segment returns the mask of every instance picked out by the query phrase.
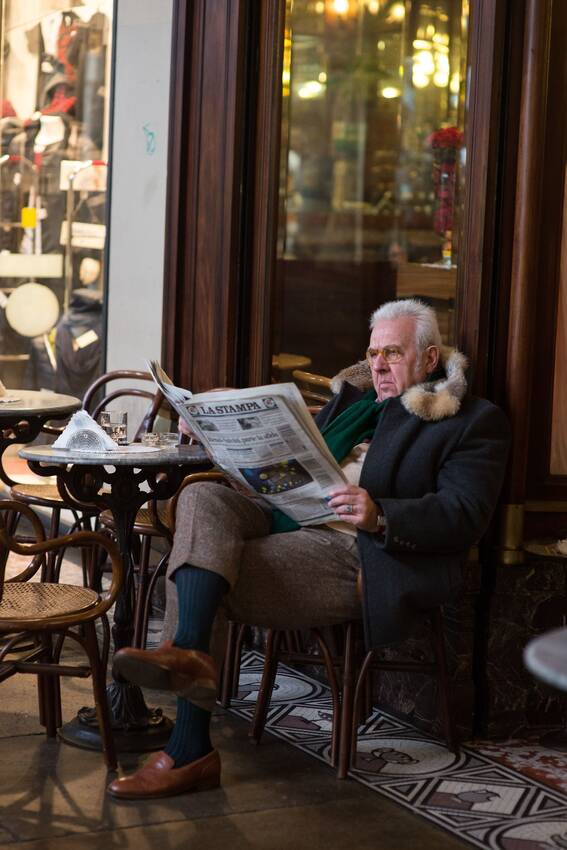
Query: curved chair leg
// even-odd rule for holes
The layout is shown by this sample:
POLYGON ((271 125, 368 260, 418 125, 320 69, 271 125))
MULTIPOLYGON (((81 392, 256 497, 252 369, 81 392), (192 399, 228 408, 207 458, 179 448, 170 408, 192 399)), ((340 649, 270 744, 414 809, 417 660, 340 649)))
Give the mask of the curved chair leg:
POLYGON ((158 578, 165 573, 169 558, 169 551, 160 560, 154 570, 150 578, 147 590, 143 612, 142 625, 141 647, 144 648, 146 647, 151 602, 158 578))
POLYGON ((333 715, 331 739, 331 763, 334 768, 338 766, 340 738, 340 728, 341 708, 340 691, 330 649, 320 630, 314 627, 312 631, 317 642, 324 661, 329 685, 331 692, 333 708, 333 715))
POLYGON ((228 629, 225 653, 220 688, 219 702, 224 709, 230 708, 233 691, 233 679, 236 649, 239 624, 231 620, 228 623, 228 629))
POLYGON ((99 652, 94 622, 84 623, 85 647, 87 651, 92 673, 93 692, 101 736, 103 751, 106 763, 109 769, 114 770, 118 767, 111 724, 111 719, 106 690, 106 672, 103 668, 99 652))
POLYGON ((264 668, 251 729, 249 735, 258 743, 260 743, 266 720, 277 672, 279 646, 282 634, 281 631, 270 629, 268 632, 266 648, 264 668))
POLYGON ((238 693, 239 687, 240 671, 243 646, 247 631, 247 627, 245 624, 241 624, 238 629, 235 648, 232 681, 232 693, 235 697, 238 693))
POLYGON ((134 633, 133 646, 140 648, 145 644, 144 624, 144 617, 148 587, 148 576, 151 547, 151 537, 147 535, 143 535, 141 544, 138 577, 138 586, 136 596, 136 602, 134 616, 134 633))
POLYGON ((352 729, 354 710, 355 639, 355 623, 348 623, 346 630, 344 656, 342 701, 340 733, 339 760, 337 774, 337 779, 346 779, 349 771, 352 753, 351 751, 352 729))
MULTIPOLYGON (((52 738, 56 737, 58 714, 60 719, 60 709, 57 711, 57 699, 59 692, 58 686, 60 681, 55 682, 52 674, 46 673, 38 673, 38 696, 40 720, 41 725, 45 727, 47 736, 52 738)), ((50 634, 45 633, 40 636, 40 641, 43 648, 43 661, 49 663, 53 663, 53 651, 52 638, 50 634)))
POLYGON ((370 650, 366 655, 359 671, 354 691, 353 706, 353 714, 350 735, 350 763, 355 762, 357 753, 358 728, 361 712, 361 699, 367 700, 370 666, 374 656, 374 651, 370 650))
POLYGON ((436 609, 431 616, 431 622, 433 637, 433 648, 435 653, 436 661, 439 707, 448 749, 458 756, 460 750, 451 705, 449 678, 442 616, 441 609, 436 609))
MULTIPOLYGON (((41 575, 41 581, 46 582, 52 582, 56 580, 56 567, 58 556, 58 552, 50 552, 47 556, 41 575)), ((52 539, 57 537, 59 533, 61 509, 52 507, 49 534, 49 538, 52 539)))

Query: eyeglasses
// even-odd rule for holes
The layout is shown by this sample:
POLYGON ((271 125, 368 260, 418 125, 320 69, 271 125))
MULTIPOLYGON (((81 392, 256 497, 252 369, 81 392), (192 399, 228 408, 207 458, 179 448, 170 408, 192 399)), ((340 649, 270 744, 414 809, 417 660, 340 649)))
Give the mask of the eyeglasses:
POLYGON ((398 346, 392 345, 393 346, 388 346, 378 349, 368 348, 366 352, 366 358, 370 364, 374 363, 379 356, 381 355, 388 364, 396 363, 401 361, 404 355, 404 351, 398 346))

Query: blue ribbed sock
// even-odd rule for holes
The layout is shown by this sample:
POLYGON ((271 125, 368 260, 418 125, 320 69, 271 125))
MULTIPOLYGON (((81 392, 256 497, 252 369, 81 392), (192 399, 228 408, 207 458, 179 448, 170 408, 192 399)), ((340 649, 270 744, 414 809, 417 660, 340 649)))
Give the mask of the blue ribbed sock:
MULTIPOLYGON (((208 652, 212 626, 222 597, 229 588, 228 582, 221 576, 210 571, 187 565, 178 569, 175 574, 175 579, 179 604, 179 615, 178 626, 174 641, 175 646, 208 652)), ((182 698, 178 698, 176 722, 165 751, 174 761, 176 767, 181 767, 206 755, 212 750, 209 732, 211 713, 182 698)))

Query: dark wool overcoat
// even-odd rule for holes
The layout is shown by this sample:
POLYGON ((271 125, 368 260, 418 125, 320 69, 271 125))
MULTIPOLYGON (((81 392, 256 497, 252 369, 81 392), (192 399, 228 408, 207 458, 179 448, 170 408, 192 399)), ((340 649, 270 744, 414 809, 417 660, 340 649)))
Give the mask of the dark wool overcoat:
MULTIPOLYGON (((464 374, 466 359, 456 351, 445 349, 442 356, 447 378, 436 383, 414 386, 400 397, 389 400, 369 447, 361 473, 360 484, 380 506, 386 518, 385 535, 359 531, 357 537, 362 566, 363 616, 367 648, 398 642, 407 636, 424 611, 448 601, 457 594, 461 586, 462 570, 471 546, 477 543, 485 531, 496 506, 504 475, 509 443, 509 423, 500 409, 488 401, 467 395, 464 374)), ((362 363, 335 376, 333 386, 337 393, 318 416, 317 423, 321 428, 357 400, 372 383, 369 369, 362 363)))

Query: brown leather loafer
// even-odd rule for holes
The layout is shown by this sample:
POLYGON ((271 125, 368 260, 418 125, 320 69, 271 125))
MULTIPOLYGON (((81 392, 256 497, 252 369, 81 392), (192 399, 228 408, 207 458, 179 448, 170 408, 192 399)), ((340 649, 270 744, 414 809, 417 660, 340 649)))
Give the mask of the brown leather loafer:
POLYGON ((114 656, 113 671, 131 683, 144 687, 172 691, 196 705, 208 711, 212 711, 215 705, 219 677, 217 665, 211 656, 201 651, 185 649, 173 646, 171 642, 167 642, 155 650, 145 650, 128 647, 120 650, 114 656))
POLYGON ((213 789, 220 785, 221 762, 218 751, 214 750, 205 756, 183 767, 175 768, 173 759, 163 751, 156 753, 134 774, 114 780, 107 788, 108 793, 115 798, 129 800, 167 797, 185 793, 213 789))

